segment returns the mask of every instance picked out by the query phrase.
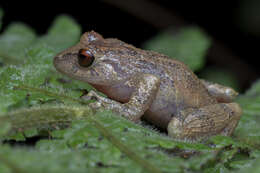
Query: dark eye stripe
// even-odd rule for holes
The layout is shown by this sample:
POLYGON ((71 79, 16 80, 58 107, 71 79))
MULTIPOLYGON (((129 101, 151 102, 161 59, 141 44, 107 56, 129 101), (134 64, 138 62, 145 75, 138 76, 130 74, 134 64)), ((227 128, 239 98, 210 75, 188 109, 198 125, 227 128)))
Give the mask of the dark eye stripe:
POLYGON ((78 53, 78 61, 80 66, 84 67, 88 67, 92 65, 94 61, 95 57, 93 55, 89 50, 85 49, 80 49, 78 53))

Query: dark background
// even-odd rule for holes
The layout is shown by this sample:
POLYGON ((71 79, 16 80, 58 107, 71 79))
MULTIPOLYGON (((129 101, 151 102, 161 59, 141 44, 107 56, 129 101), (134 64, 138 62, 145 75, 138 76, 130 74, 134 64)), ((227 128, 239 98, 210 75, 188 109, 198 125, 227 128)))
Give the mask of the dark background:
POLYGON ((81 25, 84 31, 94 30, 100 33, 105 37, 115 37, 139 47, 143 44, 142 43, 156 34, 160 31, 170 26, 178 28, 188 25, 195 25, 199 26, 215 40, 209 51, 207 58, 207 64, 221 66, 231 69, 237 76, 240 82, 242 88, 246 88, 260 76, 260 72, 258 60, 259 56, 260 26, 260 3, 256 0, 232 0, 220 2, 221 1, 209 1, 198 3, 197 1, 149 0, 134 0, 130 1, 118 0, 102 0, 104 1, 64 2, 49 2, 45 1, 23 2, 14 2, 10 1, 0 2, 0 7, 3 8, 5 13, 3 23, 4 28, 14 21, 20 21, 25 23, 35 29, 37 33, 41 34, 45 33, 55 17, 60 14, 69 14, 81 25))

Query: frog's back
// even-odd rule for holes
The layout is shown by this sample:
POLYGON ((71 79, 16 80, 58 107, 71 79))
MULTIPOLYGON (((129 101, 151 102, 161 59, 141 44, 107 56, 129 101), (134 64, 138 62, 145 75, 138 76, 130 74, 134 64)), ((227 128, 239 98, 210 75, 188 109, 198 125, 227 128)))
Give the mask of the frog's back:
POLYGON ((119 68, 125 68, 128 74, 122 73, 125 76, 129 74, 135 74, 136 72, 148 74, 152 74, 160 78, 161 83, 158 95, 156 100, 164 102, 168 102, 178 109, 189 107, 200 107, 207 104, 211 104, 217 102, 209 96, 209 94, 204 86, 193 72, 183 63, 179 61, 162 54, 152 51, 144 50, 140 49, 116 39, 105 39, 105 42, 102 42, 103 45, 98 47, 111 47, 113 50, 113 54, 118 56, 120 60, 121 64, 119 68))
POLYGON ((126 63, 128 67, 128 71, 134 70, 134 71, 145 74, 152 74, 161 79, 160 88, 157 99, 165 100, 168 102, 174 103, 174 107, 176 107, 179 109, 189 107, 200 107, 205 105, 210 104, 216 103, 216 100, 211 97, 205 87, 195 74, 183 63, 179 61, 162 54, 153 51, 149 51, 136 48, 131 45, 125 44, 125 49, 127 53, 123 53, 128 55, 126 59, 126 63))

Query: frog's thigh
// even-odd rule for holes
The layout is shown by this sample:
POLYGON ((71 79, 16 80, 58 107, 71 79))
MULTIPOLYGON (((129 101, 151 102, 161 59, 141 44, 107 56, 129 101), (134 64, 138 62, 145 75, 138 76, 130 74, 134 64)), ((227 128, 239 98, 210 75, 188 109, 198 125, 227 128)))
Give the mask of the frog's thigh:
POLYGON ((202 84, 206 87, 211 96, 215 97, 218 101, 218 102, 223 103, 229 103, 233 101, 234 99, 238 94, 235 90, 229 87, 225 86, 219 84, 206 81, 201 79, 202 84))
POLYGON ((113 100, 99 96, 93 92, 90 94, 96 96, 97 100, 98 101, 91 105, 95 108, 99 107, 103 107, 107 109, 109 109, 125 117, 130 120, 134 121, 138 121, 140 118, 144 113, 150 106, 155 98, 156 95, 160 85, 160 80, 156 76, 149 74, 139 74, 133 81, 132 83, 135 87, 136 88, 134 92, 132 94, 128 102, 123 104, 113 100))
POLYGON ((194 140, 205 139, 211 136, 219 134, 224 135, 231 135, 237 125, 239 120, 242 113, 241 109, 237 103, 218 103, 220 104, 211 105, 196 109, 192 108, 184 110, 180 112, 179 116, 173 117, 168 126, 168 131, 169 135, 175 138, 180 139, 194 140))

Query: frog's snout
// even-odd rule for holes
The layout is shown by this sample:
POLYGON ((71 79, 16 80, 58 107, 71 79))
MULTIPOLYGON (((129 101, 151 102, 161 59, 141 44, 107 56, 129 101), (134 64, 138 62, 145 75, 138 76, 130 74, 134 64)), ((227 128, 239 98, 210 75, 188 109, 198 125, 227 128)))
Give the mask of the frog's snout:
POLYGON ((58 54, 58 55, 55 56, 53 60, 54 67, 60 72, 64 73, 66 69, 67 70, 70 69, 71 64, 70 60, 66 57, 58 54))

